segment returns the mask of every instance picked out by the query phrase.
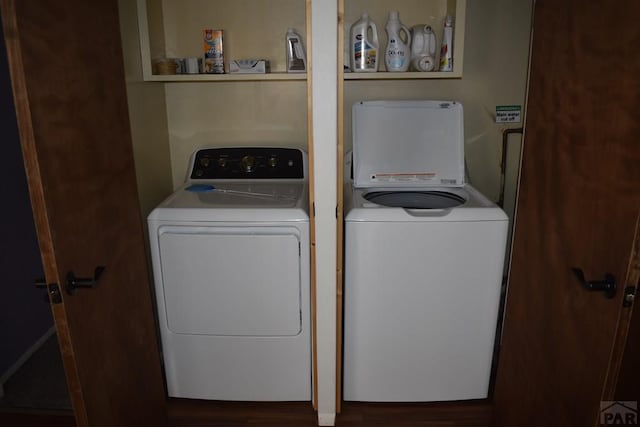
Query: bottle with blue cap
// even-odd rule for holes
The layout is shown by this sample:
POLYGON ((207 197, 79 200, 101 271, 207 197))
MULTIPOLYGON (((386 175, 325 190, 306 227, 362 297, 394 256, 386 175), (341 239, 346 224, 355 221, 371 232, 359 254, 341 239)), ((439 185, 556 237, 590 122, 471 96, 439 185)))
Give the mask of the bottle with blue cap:
POLYGON ((360 19, 352 25, 350 33, 350 44, 351 50, 350 55, 352 70, 355 72, 378 72, 378 51, 379 49, 377 28, 375 23, 366 12, 362 14, 360 19))

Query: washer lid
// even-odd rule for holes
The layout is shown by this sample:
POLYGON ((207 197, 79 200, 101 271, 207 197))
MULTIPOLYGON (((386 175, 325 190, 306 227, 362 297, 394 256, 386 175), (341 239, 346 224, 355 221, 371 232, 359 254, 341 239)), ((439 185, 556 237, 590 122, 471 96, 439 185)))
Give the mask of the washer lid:
POLYGON ((453 101, 365 101, 354 104, 352 109, 354 186, 358 188, 379 187, 425 187, 429 186, 448 187, 458 187, 464 185, 464 160, 463 109, 461 104, 453 101))

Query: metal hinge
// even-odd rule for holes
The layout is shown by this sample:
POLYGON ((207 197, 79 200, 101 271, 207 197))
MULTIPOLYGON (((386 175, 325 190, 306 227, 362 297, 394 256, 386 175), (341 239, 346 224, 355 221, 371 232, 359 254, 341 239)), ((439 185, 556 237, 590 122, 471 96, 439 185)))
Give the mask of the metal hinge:
POLYGON ((636 288, 637 287, 631 286, 627 286, 624 291, 623 302, 623 307, 631 307, 633 304, 635 298, 636 288))
POLYGON ((47 293, 44 297, 44 302, 49 303, 49 300, 53 304, 61 304, 62 300, 59 287, 57 283, 53 283, 47 284, 45 278, 40 278, 35 281, 35 286, 38 288, 47 288, 47 293))
POLYGON ((50 299, 53 304, 59 304, 63 301, 62 300, 59 287, 57 283, 53 283, 48 285, 48 291, 50 299))

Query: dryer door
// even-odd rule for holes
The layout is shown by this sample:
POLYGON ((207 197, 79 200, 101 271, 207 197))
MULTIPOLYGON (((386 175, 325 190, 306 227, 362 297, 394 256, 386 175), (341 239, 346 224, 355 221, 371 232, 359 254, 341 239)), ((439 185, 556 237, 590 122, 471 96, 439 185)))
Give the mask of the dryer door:
POLYGON ((190 227, 166 226, 159 229, 159 244, 162 269, 162 282, 168 327, 173 333, 226 336, 294 336, 301 332, 301 267, 299 230, 292 227, 190 227))

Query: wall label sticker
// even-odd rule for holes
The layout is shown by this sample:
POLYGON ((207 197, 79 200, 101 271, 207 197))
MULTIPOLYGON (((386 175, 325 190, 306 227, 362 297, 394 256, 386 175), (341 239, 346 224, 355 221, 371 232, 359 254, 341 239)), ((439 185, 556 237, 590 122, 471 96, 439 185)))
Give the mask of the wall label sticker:
POLYGON ((521 111, 522 109, 520 105, 504 105, 500 106, 496 106, 496 123, 521 123, 521 111))

